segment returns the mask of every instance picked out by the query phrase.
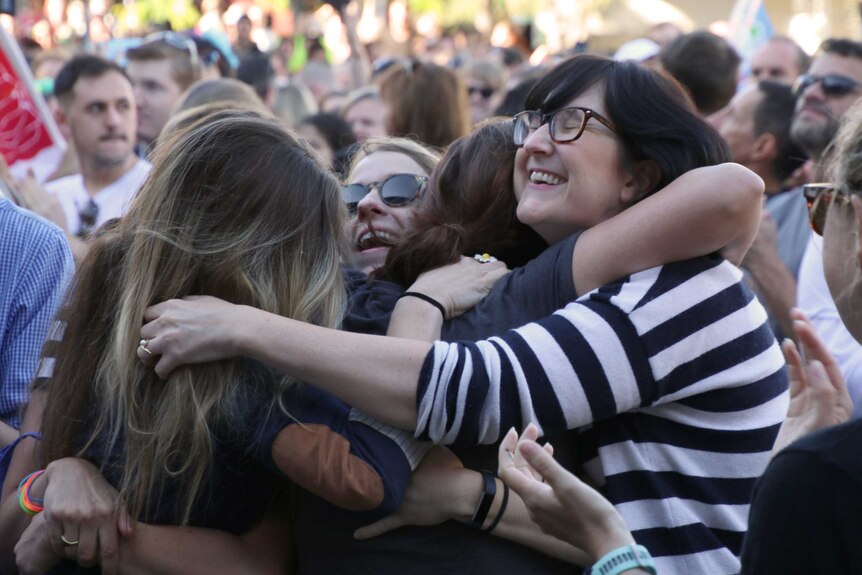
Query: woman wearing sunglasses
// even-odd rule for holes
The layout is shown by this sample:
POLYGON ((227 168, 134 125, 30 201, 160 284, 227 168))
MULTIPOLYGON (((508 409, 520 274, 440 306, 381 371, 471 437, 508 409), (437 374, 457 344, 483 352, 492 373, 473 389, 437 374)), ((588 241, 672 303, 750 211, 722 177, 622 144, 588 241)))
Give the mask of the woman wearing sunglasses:
MULTIPOLYGON (((581 56, 560 64, 540 81, 527 102, 532 111, 517 115, 513 141, 521 147, 515 158, 514 184, 518 217, 552 245, 552 261, 569 261, 570 266, 546 266, 532 272, 554 283, 563 269, 582 296, 550 317, 492 339, 468 344, 429 343, 331 332, 209 300, 164 303, 148 310, 142 337, 152 337, 157 372, 165 376, 177 364, 240 354, 255 357, 323 388, 384 420, 438 442, 471 445, 496 442, 508 427, 537 423, 543 435, 580 427, 576 460, 636 529, 638 539, 648 538, 659 568, 672 572, 737 573, 741 534, 745 529, 750 487, 765 465, 786 406, 787 383, 781 356, 761 306, 743 284, 738 270, 717 256, 693 258, 677 264, 654 267, 602 287, 602 273, 625 275, 631 253, 643 250, 642 265, 692 256, 714 241, 711 251, 724 245, 707 225, 691 228, 690 206, 675 202, 658 211, 660 196, 646 197, 662 187, 714 186, 700 201, 742 186, 756 205, 762 192, 748 173, 735 166, 706 167, 727 158, 720 138, 695 115, 679 89, 663 77, 632 64, 581 56), (680 233, 651 235, 647 229, 657 222, 680 233), (576 243, 563 239, 585 229, 576 243), (339 363, 325 360, 336 349, 339 363)), ((427 306, 424 317, 442 319, 433 306, 427 306)), ((524 302, 533 294, 518 293, 524 302)), ((745 215, 758 216, 754 206, 745 215)))
POLYGON ((390 248, 398 243, 410 224, 418 199, 426 188, 428 177, 440 157, 427 148, 411 140, 396 138, 370 138, 354 156, 342 194, 350 218, 348 230, 356 260, 353 265, 367 274, 382 265, 390 248))

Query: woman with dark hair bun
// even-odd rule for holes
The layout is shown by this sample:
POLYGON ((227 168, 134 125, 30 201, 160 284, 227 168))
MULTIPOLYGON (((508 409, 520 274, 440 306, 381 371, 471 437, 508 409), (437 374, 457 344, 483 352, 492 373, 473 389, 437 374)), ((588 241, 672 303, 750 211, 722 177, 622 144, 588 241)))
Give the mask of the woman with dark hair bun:
MULTIPOLYGON (((746 527, 751 486, 765 466, 788 400, 783 360, 763 310, 734 266, 713 251, 737 244, 736 260, 755 234, 763 183, 746 169, 729 163, 720 137, 696 115, 673 81, 631 63, 581 55, 559 64, 540 81, 527 100, 529 109, 514 116, 514 188, 518 217, 551 245, 541 256, 506 276, 474 310, 446 326, 442 338, 462 320, 476 329, 475 342, 446 343, 339 333, 211 299, 166 302, 148 309, 142 331, 158 358, 138 354, 164 377, 180 364, 236 355, 251 356, 334 394, 375 417, 438 443, 474 446, 498 442, 510 427, 521 429, 534 422, 541 436, 579 429, 575 460, 634 530, 635 538, 649 547, 661 572, 726 574, 739 572, 740 541, 746 527)), ((424 332, 464 307, 421 276, 410 290, 425 296, 400 298, 396 312, 408 311, 424 332), (427 297, 441 300, 443 315, 427 297)))

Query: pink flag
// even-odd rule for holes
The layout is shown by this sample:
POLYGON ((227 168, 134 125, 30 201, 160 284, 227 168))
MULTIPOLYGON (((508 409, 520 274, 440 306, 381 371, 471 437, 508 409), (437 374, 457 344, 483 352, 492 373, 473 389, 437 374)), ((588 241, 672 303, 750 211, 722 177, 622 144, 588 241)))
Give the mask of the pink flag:
POLYGON ((32 159, 38 154, 55 146, 64 149, 65 143, 42 96, 36 92, 31 74, 24 57, 15 41, 0 26, 0 152, 10 166, 19 161, 32 159))

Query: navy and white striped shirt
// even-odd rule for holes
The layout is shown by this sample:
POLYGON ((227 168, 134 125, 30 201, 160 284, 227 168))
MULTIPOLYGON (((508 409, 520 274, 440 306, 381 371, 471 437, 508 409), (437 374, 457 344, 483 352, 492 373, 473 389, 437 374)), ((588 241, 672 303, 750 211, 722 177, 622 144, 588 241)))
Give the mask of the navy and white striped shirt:
POLYGON ((545 435, 579 427, 578 460, 626 520, 637 541, 651 550, 660 573, 739 573, 739 557, 754 482, 765 469, 777 431, 786 413, 788 384, 783 358, 766 320, 766 312, 742 280, 741 271, 717 256, 655 267, 587 294, 550 317, 477 343, 436 343, 423 367, 417 396, 419 417, 416 437, 444 443, 492 443, 512 426, 522 428, 533 421, 545 435))
POLYGON ((40 353, 48 328, 74 270, 73 259, 63 232, 54 225, 30 212, 25 211, 0 197, 0 420, 14 427, 19 427, 20 408, 27 400, 28 386, 35 373, 40 353))

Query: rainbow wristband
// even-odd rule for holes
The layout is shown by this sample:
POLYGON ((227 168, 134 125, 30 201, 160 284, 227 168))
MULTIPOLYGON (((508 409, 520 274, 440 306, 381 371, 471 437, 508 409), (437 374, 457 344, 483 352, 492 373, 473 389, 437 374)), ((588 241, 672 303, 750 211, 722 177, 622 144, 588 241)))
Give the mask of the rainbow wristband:
POLYGON ((44 501, 40 499, 30 497, 29 491, 32 485, 39 476, 43 474, 45 470, 39 470, 24 477, 19 484, 18 493, 19 505, 24 512, 31 516, 38 514, 44 510, 44 501))

